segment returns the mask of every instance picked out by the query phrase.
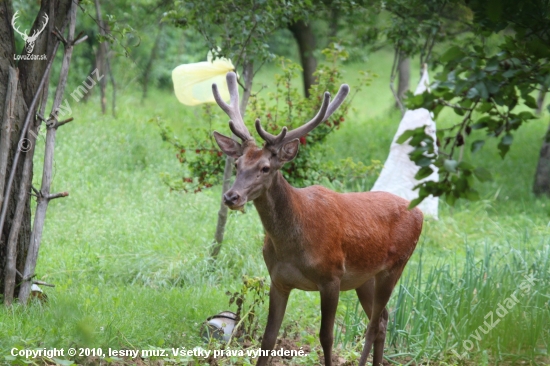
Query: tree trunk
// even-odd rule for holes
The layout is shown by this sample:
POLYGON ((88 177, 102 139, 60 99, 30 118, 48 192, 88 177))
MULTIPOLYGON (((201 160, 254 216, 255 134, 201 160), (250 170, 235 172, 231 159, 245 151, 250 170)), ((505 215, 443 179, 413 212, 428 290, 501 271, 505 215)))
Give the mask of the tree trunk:
MULTIPOLYGON (((106 75, 107 67, 107 59, 108 55, 106 42, 99 42, 98 49, 96 55, 96 65, 98 69, 99 75, 106 75)), ((101 104, 102 114, 106 114, 106 92, 107 78, 103 77, 99 82, 100 86, 100 98, 101 104)), ((99 0, 95 0, 96 15, 98 23, 100 35, 105 36, 105 27, 104 23, 102 19, 101 9, 100 5, 99 0)))
MULTIPOLYGON (((534 183, 533 187, 533 191, 537 196, 544 195, 550 195, 550 143, 545 139, 540 150, 539 159, 535 175, 534 183)), ((550 125, 547 133, 550 133, 550 125)))
MULTIPOLYGON (((44 21, 44 13, 49 14, 48 26, 36 40, 32 54, 37 55, 47 55, 48 60, 26 60, 14 61, 14 54, 17 54, 15 47, 15 37, 11 22, 14 12, 9 1, 0 1, 0 120, 4 121, 4 117, 11 119, 13 132, 5 139, 1 136, 5 131, 0 130, 1 152, 8 141, 6 173, 2 178, 5 184, 12 170, 13 163, 20 144, 20 137, 28 113, 31 113, 31 126, 35 123, 34 114, 37 109, 37 104, 30 112, 28 109, 37 95, 42 78, 47 67, 48 61, 55 56, 48 53, 52 45, 56 41, 55 37, 48 29, 63 29, 72 0, 42 0, 40 10, 29 33, 40 29, 44 21), (19 76, 15 100, 15 104, 9 108, 6 103, 10 67, 19 69, 19 76)), ((6 207, 6 215, 4 223, 0 231, 0 294, 5 295, 5 280, 7 261, 7 244, 14 220, 18 198, 23 197, 22 213, 14 252, 16 259, 16 271, 22 273, 30 238, 31 228, 30 197, 28 190, 24 184, 24 178, 32 180, 32 161, 26 165, 31 168, 30 178, 24 176, 24 161, 30 159, 23 157, 15 166, 15 172, 12 184, 13 188, 8 196, 6 191, 2 192, 3 202, 6 207)), ((17 273, 16 284, 21 281, 21 276, 17 273)), ((24 48, 21 53, 28 54, 24 48)), ((21 24, 24 30, 25 25, 21 24)))
POLYGON ((149 59, 145 67, 143 74, 142 87, 143 85, 142 94, 142 99, 146 99, 147 95, 151 70, 155 60, 158 56, 160 42, 163 30, 164 22, 160 22, 158 29, 158 32, 153 46, 150 55, 149 59))
POLYGON ((543 86, 540 87, 542 88, 539 92, 537 99, 537 107, 536 111, 537 115, 541 115, 544 107, 544 103, 547 91, 543 86))
MULTIPOLYGON (((227 156, 224 170, 222 192, 220 207, 218 214, 218 219, 215 236, 215 242, 211 249, 211 257, 215 260, 220 252, 224 236, 225 228, 227 220, 228 209, 223 202, 223 194, 230 188, 230 184, 233 168, 234 161, 231 157, 227 156)), ((242 96, 239 107, 240 112, 244 119, 246 108, 251 92, 254 74, 253 65, 251 62, 244 62, 242 77, 244 80, 244 85, 245 89, 242 96)), ((238 138, 234 135, 232 135, 233 140, 238 138)))
MULTIPOLYGON (((410 58, 402 53, 400 53, 398 63, 398 81, 397 96, 402 105, 405 94, 409 89, 410 85, 410 58)), ((395 107, 400 108, 398 103, 396 100, 395 107)))
POLYGON ((329 39, 333 39, 334 40, 336 39, 339 28, 339 26, 340 10, 338 6, 332 6, 330 11, 329 28, 329 34, 328 32, 329 39))
POLYGON ((309 91, 312 85, 316 83, 316 79, 313 75, 316 69, 317 61, 313 54, 316 47, 316 41, 311 24, 307 24, 302 20, 298 20, 287 27, 292 33, 298 44, 301 63, 303 70, 303 74, 304 92, 306 97, 309 98, 309 91))

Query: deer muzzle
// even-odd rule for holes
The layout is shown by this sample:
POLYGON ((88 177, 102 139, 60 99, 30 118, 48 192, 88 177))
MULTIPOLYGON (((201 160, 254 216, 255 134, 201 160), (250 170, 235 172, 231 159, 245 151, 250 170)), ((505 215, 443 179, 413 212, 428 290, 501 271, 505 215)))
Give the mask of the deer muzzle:
POLYGON ((229 208, 233 210, 235 210, 241 208, 247 202, 245 201, 243 202, 241 194, 240 194, 236 191, 232 189, 228 190, 223 196, 223 200, 225 205, 229 208))

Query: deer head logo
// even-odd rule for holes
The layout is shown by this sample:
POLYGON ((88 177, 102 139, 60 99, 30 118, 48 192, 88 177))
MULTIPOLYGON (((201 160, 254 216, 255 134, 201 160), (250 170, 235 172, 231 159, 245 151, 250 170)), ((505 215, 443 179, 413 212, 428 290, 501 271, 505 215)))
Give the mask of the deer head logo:
POLYGON ((24 32, 19 31, 18 27, 16 25, 16 21, 19 16, 18 11, 13 15, 12 22, 12 26, 15 31, 21 35, 26 44, 25 48, 28 54, 32 53, 34 48, 35 42, 38 37, 44 30, 47 24, 49 19, 47 15, 48 14, 44 14, 45 21, 43 22, 40 30, 35 30, 31 36, 26 34, 27 30, 26 28, 24 32))

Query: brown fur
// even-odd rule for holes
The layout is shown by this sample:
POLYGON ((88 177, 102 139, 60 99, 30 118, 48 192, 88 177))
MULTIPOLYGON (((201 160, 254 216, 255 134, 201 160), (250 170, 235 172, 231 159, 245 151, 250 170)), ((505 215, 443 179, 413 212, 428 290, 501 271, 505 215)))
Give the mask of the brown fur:
MULTIPOLYGON (((375 348, 373 359, 378 365, 382 359, 388 315, 385 306, 398 279, 415 248, 422 230, 423 216, 418 207, 408 211, 409 202, 387 192, 337 193, 320 186, 315 186, 299 189, 290 186, 279 170, 285 162, 293 159, 297 152, 294 145, 275 153, 267 148, 260 149, 253 145, 241 149, 239 144, 219 134, 216 138, 221 148, 230 153, 241 150, 236 156, 237 176, 233 187, 223 195, 227 205, 233 209, 238 209, 252 199, 266 231, 263 254, 272 281, 268 322, 262 342, 262 350, 272 349, 283 318, 289 293, 293 289, 321 292, 322 321, 320 335, 325 357, 325 364, 330 366, 333 337, 333 327, 338 299, 338 292, 355 289, 365 311, 371 320, 367 329, 365 346, 359 364, 364 365, 371 348, 375 348)), ((260 357, 257 365, 265 365, 269 357, 260 357)))
MULTIPOLYGON (((299 139, 327 119, 342 103, 350 89, 345 83, 329 105, 330 95, 326 93, 319 113, 310 121, 298 128, 287 132, 285 127, 277 137, 264 132, 258 119, 255 124, 257 131, 266 142, 264 149, 257 148, 240 115, 238 107, 238 93, 235 73, 228 73, 227 78, 231 98, 229 106, 220 97, 214 85, 213 90, 217 102, 232 120, 229 128, 243 141, 243 145, 214 131, 214 136, 221 149, 229 156, 236 159, 237 175, 233 187, 224 193, 224 202, 230 209, 240 209, 249 201, 253 201, 262 221, 266 233, 263 254, 271 279, 269 315, 261 346, 264 351, 273 349, 284 315, 289 294, 292 289, 320 292, 322 313, 320 335, 326 366, 331 366, 334 322, 340 291, 355 289, 361 304, 370 321, 366 331, 366 339, 359 365, 364 366, 371 349, 373 349, 373 365, 379 366, 382 362, 388 317, 388 312, 385 307, 405 265, 415 248, 422 230, 423 216, 418 207, 408 211, 409 202, 390 193, 374 192, 340 194, 319 186, 297 189, 290 186, 278 170, 286 163, 295 158, 299 147, 299 139)), ((263 366, 267 364, 269 357, 260 356, 256 365, 263 366)))

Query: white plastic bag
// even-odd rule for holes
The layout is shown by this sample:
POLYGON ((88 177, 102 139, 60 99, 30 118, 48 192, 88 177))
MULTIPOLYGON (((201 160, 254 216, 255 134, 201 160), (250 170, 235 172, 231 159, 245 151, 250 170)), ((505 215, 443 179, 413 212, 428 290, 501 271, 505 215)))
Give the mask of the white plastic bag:
MULTIPOLYGON (((374 191, 385 191, 395 194, 408 200, 412 200, 418 197, 418 191, 413 188, 418 184, 425 181, 438 181, 439 177, 438 172, 438 168, 432 165, 433 173, 429 176, 419 181, 414 178, 419 169, 414 162, 411 161, 408 155, 413 149, 407 142, 400 144, 395 141, 407 130, 409 130, 424 126, 426 133, 436 140, 436 125, 430 112, 423 108, 412 110, 408 110, 403 117, 390 147, 390 152, 378 179, 371 190, 374 191)), ((431 195, 424 199, 422 203, 418 206, 426 216, 430 216, 436 219, 438 218, 438 198, 431 195)), ((423 92, 428 89, 429 79, 427 69, 425 69, 423 75, 415 92, 415 95, 423 92)), ((437 154, 437 145, 435 148, 437 154)))
POLYGON ((212 56, 209 52, 207 61, 189 64, 184 64, 180 65, 173 70, 172 75, 175 93, 178 100, 183 104, 190 106, 206 103, 214 103, 215 101, 212 92, 212 84, 216 83, 221 96, 224 100, 229 100, 229 95, 226 80, 226 74, 230 71, 234 71, 234 67, 230 59, 220 58, 212 61, 212 56))

